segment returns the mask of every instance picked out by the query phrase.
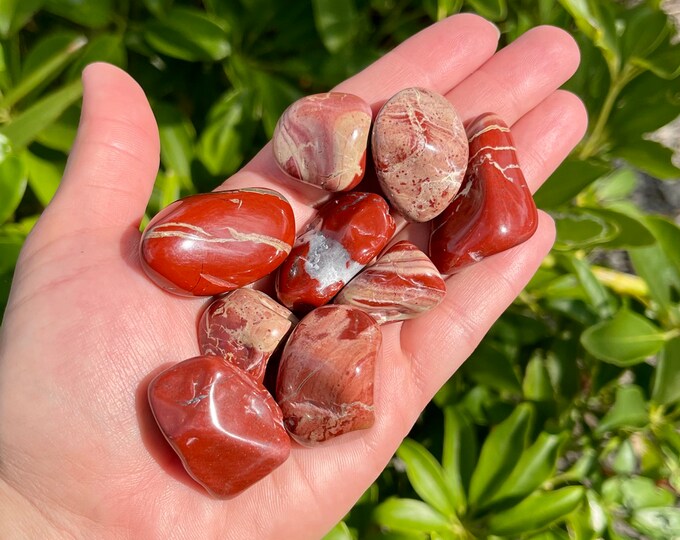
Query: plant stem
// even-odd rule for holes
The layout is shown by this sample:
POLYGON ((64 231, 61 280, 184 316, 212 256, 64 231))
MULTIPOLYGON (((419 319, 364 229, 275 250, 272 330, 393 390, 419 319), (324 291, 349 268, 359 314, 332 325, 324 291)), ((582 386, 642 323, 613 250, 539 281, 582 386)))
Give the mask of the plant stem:
POLYGON ((625 86, 640 73, 639 69, 631 65, 627 65, 620 74, 613 78, 603 104, 592 131, 591 132, 579 154, 579 159, 585 160, 597 153, 599 147, 608 121, 614 106, 619 95, 625 86))
POLYGON ((591 269, 593 273, 598 279, 602 283, 618 294, 623 295, 632 296, 644 300, 648 296, 649 292, 648 286, 644 280, 637 276, 604 267, 596 266, 592 266, 591 269))

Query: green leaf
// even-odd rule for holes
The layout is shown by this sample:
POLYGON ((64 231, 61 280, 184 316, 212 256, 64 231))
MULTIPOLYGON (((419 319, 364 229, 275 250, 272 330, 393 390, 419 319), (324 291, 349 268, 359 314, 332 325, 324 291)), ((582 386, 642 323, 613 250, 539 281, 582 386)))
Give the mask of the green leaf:
POLYGON ((668 490, 658 487, 652 479, 640 476, 628 478, 618 478, 620 481, 618 488, 621 493, 621 500, 623 505, 630 510, 636 510, 646 508, 666 506, 673 506, 675 502, 675 496, 668 490))
POLYGON ((644 427, 649 421, 649 416, 647 410, 647 406, 644 395, 640 387, 633 385, 626 385, 617 388, 615 401, 612 407, 601 420, 596 430, 596 434, 601 435, 608 431, 626 428, 644 427))
POLYGON ((380 525, 396 531, 413 532, 428 532, 447 530, 450 524, 447 518, 422 501, 410 499, 390 498, 375 508, 373 515, 374 521, 380 525))
POLYGON ((610 165, 592 160, 581 160, 574 157, 568 157, 539 189, 534 196, 537 206, 544 209, 553 209, 568 203, 586 187, 605 174, 610 170, 610 165))
POLYGON ((607 8, 611 7, 595 0, 560 0, 560 4, 572 15, 577 26, 601 51, 607 62, 611 73, 617 74, 621 66, 621 61, 615 20, 607 8))
POLYGON ((493 21, 500 21, 505 19, 507 15, 507 4, 506 0, 466 0, 466 3, 470 5, 478 14, 493 21))
POLYGON ((544 360, 540 354, 534 354, 527 365, 523 382, 523 390, 524 398, 530 401, 545 402, 554 400, 554 392, 546 365, 544 360))
POLYGON ((353 540, 353 537, 348 527, 344 521, 341 521, 322 538, 322 540, 353 540))
POLYGON ((616 308, 616 300, 608 290, 597 278, 593 273, 588 262, 573 256, 561 256, 559 260, 576 275, 587 296, 587 299, 599 315, 604 318, 612 316, 616 308))
POLYGON ((56 192, 62 177, 64 169, 63 163, 58 167, 54 161, 48 161, 26 151, 23 157, 26 164, 28 176, 28 184, 38 200, 43 206, 47 206, 56 192))
POLYGON ((557 238, 554 246, 556 250, 569 251, 576 249, 583 249, 608 242, 616 238, 619 232, 615 223, 611 222, 601 215, 582 209, 574 208, 567 211, 558 211, 550 213, 555 220, 557 238))
POLYGON ((651 8, 643 4, 624 11, 625 21, 625 29, 623 33, 621 46, 623 59, 625 61, 636 58, 644 58, 651 54, 664 41, 669 29, 667 15, 660 10, 651 8))
POLYGON ((72 105, 65 110, 57 119, 50 124, 44 127, 38 134, 35 140, 39 143, 48 148, 60 151, 64 153, 69 153, 75 140, 80 117, 80 107, 76 105, 72 105))
POLYGON ((411 439, 405 439, 397 450, 396 455, 405 463, 407 477, 417 494, 427 503, 446 516, 454 516, 456 512, 453 493, 441 466, 428 450, 419 443, 411 439))
POLYGON ((672 164, 673 151, 657 142, 646 140, 639 140, 632 143, 617 147, 611 151, 614 155, 625 160, 630 164, 658 179, 675 179, 680 178, 680 169, 672 164))
POLYGON ((500 350, 487 340, 483 340, 470 357, 463 365, 463 372, 473 380, 479 384, 486 385, 501 392, 507 392, 518 394, 521 392, 521 385, 510 358, 504 352, 500 350))
POLYGON ((158 124, 161 147, 161 161, 168 175, 175 175, 183 179, 186 183, 190 183, 191 171, 190 163, 193 158, 193 142, 195 135, 193 124, 175 107, 166 103, 156 103, 153 107, 158 124))
POLYGON ((652 232, 656 238, 671 264, 676 272, 680 273, 680 250, 677 249, 680 244, 680 228, 673 222, 666 218, 659 216, 647 216, 645 219, 645 224, 652 232))
POLYGON ((82 83, 78 80, 64 86, 45 97, 13 119, 12 122, 0 128, 0 134, 4 135, 10 139, 15 150, 20 150, 32 142, 40 132, 44 128, 53 122, 73 103, 82 96, 82 83))
POLYGON ((0 3, 0 38, 7 39, 23 27, 26 23, 41 6, 44 0, 2 0, 0 3))
POLYGON ((268 138, 272 138, 277 121, 285 109, 293 102, 302 96, 300 91, 281 78, 273 76, 262 71, 257 71, 255 74, 255 83, 262 105, 262 121, 265 132, 268 138))
POLYGON ((452 501, 458 515, 461 516, 465 514, 467 504, 465 487, 469 485, 470 475, 475 463, 477 446, 477 438, 469 418, 459 407, 449 405, 444 408, 444 427, 442 459, 442 466, 449 485, 451 489, 452 501))
POLYGON ((489 530, 495 535, 514 535, 529 532, 543 528, 565 518, 567 514, 575 510, 581 504, 584 494, 584 488, 577 486, 571 486, 548 492, 539 491, 534 493, 512 508, 492 515, 488 521, 489 530))
POLYGON ((522 403, 517 406, 509 417, 492 430, 486 439, 481 449, 480 457, 472 476, 469 493, 469 506, 477 507, 484 503, 487 498, 496 491, 497 487, 511 472, 523 451, 533 415, 533 407, 527 403, 522 403))
POLYGON ((637 468, 637 458, 633 449, 630 439, 626 439, 615 451, 615 456, 612 462, 612 468, 618 475, 629 475, 635 473, 637 468))
POLYGON ((585 330, 581 336, 581 343, 592 355, 606 362, 623 367, 631 366, 642 362, 646 358, 655 354, 661 349, 665 341, 665 334, 645 318, 623 307, 611 320, 601 322, 585 330))
POLYGON ((104 26, 110 22, 112 17, 113 0, 100 0, 94 1, 72 0, 44 0, 45 9, 55 14, 70 20, 81 25, 93 28, 99 28, 104 26))
POLYGON ((231 46, 227 33, 228 29, 224 21, 211 16, 199 10, 191 8, 174 7, 161 19, 152 19, 147 23, 144 36, 149 45, 159 52, 168 56, 188 61, 218 61, 223 59, 231 53, 231 46))
POLYGON ((651 298, 667 313, 672 311, 675 299, 680 295, 680 276, 657 241, 657 245, 631 249, 628 252, 636 274, 643 278, 648 285, 651 298))
POLYGON ((670 340, 665 344, 658 357, 657 365, 654 376, 654 381, 652 393, 652 399, 657 403, 665 405, 680 401, 680 338, 677 337, 670 340))
POLYGON ((634 64, 650 71, 659 77, 668 80, 674 79, 680 75, 680 44, 671 42, 670 40, 667 40, 654 55, 644 58, 636 58, 632 60, 634 64))
POLYGON ((655 239, 647 227, 639 220, 620 212, 614 210, 603 208, 588 208, 587 211, 592 215, 598 216, 615 226, 618 234, 612 239, 602 244, 601 247, 608 249, 616 249, 643 246, 653 244, 655 239))
POLYGON ((23 67, 21 79, 4 97, 0 102, 0 108, 9 108, 39 87, 43 87, 53 80, 74 57, 87 42, 86 38, 73 32, 57 32, 40 40, 26 57, 23 67))
POLYGON ((0 137, 0 225, 10 218, 23 198, 27 183, 25 164, 21 158, 10 150, 6 140, 4 142, 0 137))
POLYGON ((566 438, 566 434, 552 434, 543 431, 534 443, 524 451, 511 473, 487 502, 488 507, 505 500, 517 500, 525 497, 541 486, 547 480, 552 476, 555 470, 559 448, 566 438))
POLYGON ((312 3, 316 28, 326 48, 332 53, 336 53, 346 46, 354 39, 358 26, 358 15, 354 0, 313 0, 312 3))
POLYGON ((631 520, 631 524, 637 529, 644 534, 655 540, 670 540, 680 536, 680 508, 674 507, 659 507, 657 508, 648 508, 642 509, 634 513, 631 520))
POLYGON ((208 115, 207 125, 201 134, 196 150, 197 156, 203 163, 212 175, 229 175, 236 171, 242 164, 245 157, 246 149, 252 146, 255 124, 255 119, 253 114, 254 102, 252 93, 246 90, 236 89, 227 93, 213 106, 208 115))

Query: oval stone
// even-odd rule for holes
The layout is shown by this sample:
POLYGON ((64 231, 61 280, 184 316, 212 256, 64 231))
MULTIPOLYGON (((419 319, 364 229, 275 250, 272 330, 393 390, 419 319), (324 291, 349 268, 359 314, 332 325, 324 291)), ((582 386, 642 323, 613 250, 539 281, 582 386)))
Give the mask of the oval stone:
POLYGON ((429 247, 430 257, 442 273, 449 274, 493 254, 506 250, 523 242, 533 235, 538 225, 537 209, 520 167, 510 130, 496 114, 486 113, 474 120, 468 128, 469 134, 470 159, 463 187, 446 210, 433 221, 429 247))
POLYGON ((351 192, 341 194, 336 198, 324 205, 303 234, 299 236, 289 256, 280 267, 277 275, 276 288, 279 300, 288 308, 304 312, 328 303, 338 291, 385 247, 395 230, 395 223, 389 212, 389 207, 383 198, 373 193, 351 192))
POLYGON ((367 144, 372 118, 371 108, 363 99, 351 94, 335 92, 307 96, 298 100, 288 107, 277 122, 272 141, 275 159, 284 172, 296 179, 332 192, 349 190, 356 186, 364 176, 367 144))
POLYGON ((431 220, 446 208, 457 192, 463 179, 468 159, 468 147, 464 126, 455 109, 443 96, 422 88, 408 88, 399 92, 386 102, 377 115, 372 134, 372 151, 377 176, 383 191, 394 207, 410 221, 423 222, 431 220))
POLYGON ((230 291, 258 280, 275 270, 287 256, 294 242, 295 224, 292 208, 283 196, 273 190, 252 188, 240 190, 215 192, 190 196, 175 202, 159 213, 149 224, 142 237, 141 246, 142 265, 148 276, 159 286, 172 293, 183 295, 208 296, 230 291))
POLYGON ((263 381, 268 360, 297 321, 296 317, 287 309, 261 291, 242 288, 231 292, 211 303, 204 312, 199 323, 198 334, 199 347, 202 355, 212 355, 222 357, 246 372, 259 382, 263 381))
POLYGON ((225 498, 233 496, 249 487, 285 462, 290 452, 290 440, 283 426, 281 410, 266 389, 237 367, 215 356, 199 356, 181 362, 157 375, 148 386, 148 397, 152 412, 165 438, 179 456, 187 472, 214 497, 225 498))
POLYGON ((369 428, 374 422, 373 390, 375 362, 380 349, 382 338, 381 332, 375 320, 361 310, 348 306, 331 305, 318 308, 308 314, 296 327, 289 339, 282 354, 275 396, 283 412, 284 425, 292 437, 301 444, 311 446, 351 431, 369 428))
POLYGON ((446 285, 438 270, 427 255, 410 242, 405 240, 396 243, 383 253, 374 264, 367 267, 348 283, 334 299, 334 303, 353 306, 366 311, 380 324, 393 321, 412 319, 435 308, 444 299, 446 292, 446 285))

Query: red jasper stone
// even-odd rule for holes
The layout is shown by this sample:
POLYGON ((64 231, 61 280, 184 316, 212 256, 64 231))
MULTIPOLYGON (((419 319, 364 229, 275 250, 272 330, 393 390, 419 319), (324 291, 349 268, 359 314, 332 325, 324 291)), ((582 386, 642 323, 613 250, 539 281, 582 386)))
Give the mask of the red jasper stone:
POLYGON ((283 426, 281 410, 268 392, 243 371, 220 358, 211 356, 200 356, 183 361, 154 377, 148 388, 149 402, 155 418, 164 436, 181 459, 187 472, 212 495, 219 498, 230 497, 249 487, 281 465, 289 457, 290 441, 283 426))
POLYGON ((334 303, 348 305, 359 308, 370 314, 379 324, 414 318, 436 307, 443 299, 446 293, 446 285, 438 270, 426 255, 409 241, 400 241, 384 252, 375 263, 367 267, 348 283, 334 299, 334 303))
POLYGON ((283 171, 294 178, 330 191, 346 191, 355 187, 364 176, 367 144, 372 118, 371 108, 363 99, 351 94, 332 92, 304 97, 287 108, 277 123, 272 141, 275 159, 283 171))
POLYGON ((304 445, 313 445, 351 431, 369 428, 374 423, 373 390, 374 366, 381 344, 382 334, 375 320, 361 310, 347 306, 330 305, 318 308, 308 314, 297 326, 289 338, 282 355, 275 395, 283 413, 285 427, 294 439, 304 445))
POLYGON ((198 336, 200 350, 202 355, 212 355, 224 358, 246 372, 259 382, 263 381, 268 360, 297 321, 296 317, 287 309, 279 304, 264 293, 253 289, 237 289, 211 303, 204 312, 199 323, 198 336))
POLYGON ((422 88, 409 88, 401 91, 387 101, 377 115, 372 134, 372 149, 375 168, 382 190, 395 208, 408 220, 422 222, 431 220, 445 209, 457 192, 464 176, 468 158, 468 146, 464 127, 455 109, 443 96, 422 88))
POLYGON ((395 223, 389 212, 389 207, 383 198, 373 193, 351 192, 342 194, 322 207, 317 216, 297 240, 289 256, 279 268, 276 284, 277 294, 283 304, 293 310, 308 311, 329 302, 338 291, 384 248, 394 232, 395 223))
POLYGON ((141 243, 142 266, 152 280, 167 291, 182 295, 216 295, 251 283, 272 272, 285 258, 291 250, 295 233, 294 215, 290 204, 278 193, 272 190, 251 188, 240 190, 215 192, 190 196, 175 202, 162 211, 150 222, 143 235, 141 243))
POLYGON ((533 235, 537 227, 538 219, 536 207, 519 164, 509 128, 496 114, 485 113, 471 123, 468 130, 469 134, 470 158, 463 186, 449 207, 434 221, 430 238, 429 253, 431 259, 442 273, 448 274, 493 254, 506 250, 523 242, 533 235))

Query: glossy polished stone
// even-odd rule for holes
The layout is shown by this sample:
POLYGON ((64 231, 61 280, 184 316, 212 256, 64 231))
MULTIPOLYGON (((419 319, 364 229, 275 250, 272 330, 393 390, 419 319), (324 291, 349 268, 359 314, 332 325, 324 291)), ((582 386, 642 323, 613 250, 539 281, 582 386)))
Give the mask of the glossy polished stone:
POLYGON ((423 222, 431 220, 446 208, 458 191, 464 176, 468 158, 468 145, 464 127, 455 109, 443 96, 422 88, 409 88, 399 92, 384 104, 376 118, 372 134, 372 151, 376 172, 383 191, 394 207, 410 221, 423 222))
POLYGON ((429 247, 430 258, 442 273, 448 274, 491 255, 506 250, 523 242, 533 235, 537 227, 538 219, 536 207, 519 165, 510 129, 496 114, 486 113, 475 119, 469 126, 470 161, 463 186, 451 204, 433 223, 429 247))
POLYGON ((279 300, 288 308, 304 312, 328 303, 338 291, 385 247, 395 230, 395 223, 389 213, 389 207, 383 198, 373 193, 352 192, 341 194, 321 208, 317 216, 297 240, 289 256, 280 267, 277 275, 276 288, 279 300))
POLYGON ((409 241, 400 241, 384 252, 375 263, 367 267, 348 283, 334 299, 334 303, 348 305, 359 308, 370 314, 380 325, 387 322, 411 319, 429 311, 441 303, 446 293, 446 285, 438 270, 426 255, 409 241))
POLYGON ((254 484, 286 461, 290 451, 290 441, 283 426, 281 410, 269 393, 242 370, 218 357, 200 356, 183 361, 164 371, 154 378, 148 388, 149 402, 155 418, 164 436, 181 459, 187 472, 214 497, 225 498, 233 496, 254 484))
POLYGON ((142 266, 152 280, 167 291, 182 295, 216 295, 249 284, 274 271, 290 252, 294 240, 295 224, 292 208, 285 198, 273 190, 253 188, 240 190, 215 192, 190 196, 175 202, 159 213, 150 223, 144 232, 141 243, 142 266))
POLYGON ((328 305, 318 308, 307 315, 297 326, 289 338, 282 355, 275 395, 283 413, 285 427, 293 438, 301 444, 311 446, 351 431, 369 428, 374 423, 373 389, 375 362, 381 346, 382 335, 377 323, 363 311, 349 306, 328 305))
POLYGON ((287 309, 260 291, 242 288, 231 292, 211 303, 204 312, 199 323, 198 333, 199 347, 202 355, 212 355, 222 357, 248 373, 259 382, 263 381, 268 360, 297 321, 296 317, 287 309))
POLYGON ((371 108, 363 99, 351 94, 331 92, 309 96, 296 101, 284 111, 276 126, 272 141, 275 159, 284 172, 294 178, 330 191, 346 191, 355 187, 364 176, 367 144, 372 118, 371 108))

